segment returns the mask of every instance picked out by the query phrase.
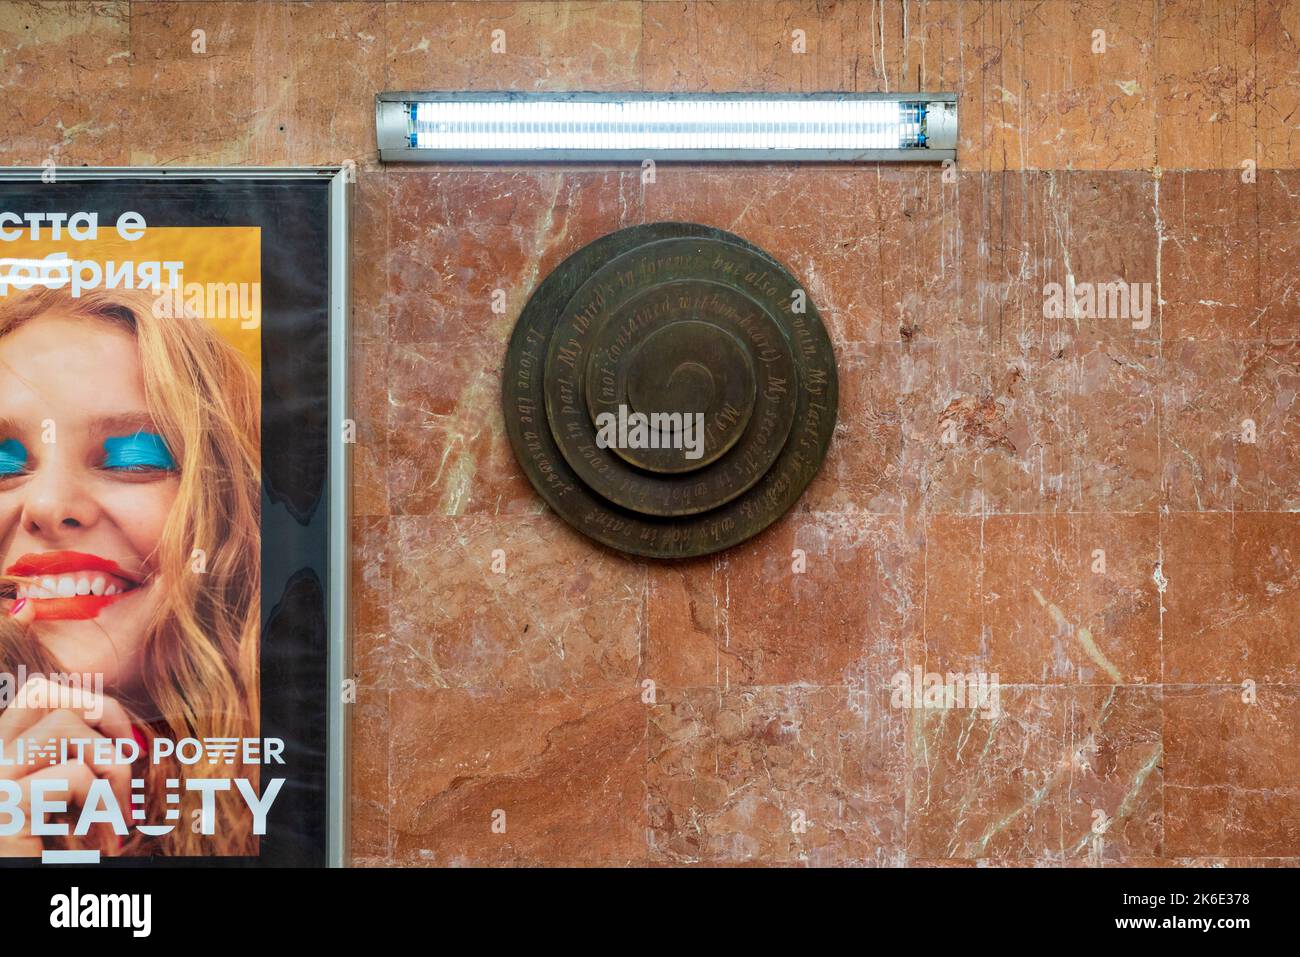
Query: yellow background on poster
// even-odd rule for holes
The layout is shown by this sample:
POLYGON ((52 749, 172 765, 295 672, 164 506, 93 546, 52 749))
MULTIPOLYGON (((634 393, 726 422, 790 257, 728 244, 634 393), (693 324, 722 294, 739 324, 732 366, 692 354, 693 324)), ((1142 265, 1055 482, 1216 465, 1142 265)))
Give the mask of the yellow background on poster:
MULTIPOLYGON (((124 240, 112 226, 101 225, 97 239, 79 241, 25 238, 3 243, 3 256, 18 259, 41 259, 53 253, 65 253, 70 260, 87 260, 100 263, 130 261, 137 262, 182 261, 181 280, 186 285, 193 283, 208 284, 247 283, 259 293, 249 298, 251 318, 211 316, 204 313, 204 317, 222 337, 241 353, 260 378, 261 306, 260 283, 260 227, 147 227, 139 240, 124 240)), ((166 282, 169 276, 164 270, 160 277, 166 282)))

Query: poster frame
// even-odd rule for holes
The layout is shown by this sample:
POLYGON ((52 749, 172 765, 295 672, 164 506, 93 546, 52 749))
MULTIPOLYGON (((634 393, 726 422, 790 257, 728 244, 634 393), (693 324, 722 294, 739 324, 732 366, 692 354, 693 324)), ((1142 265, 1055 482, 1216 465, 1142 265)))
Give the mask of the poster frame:
POLYGON ((344 682, 351 676, 350 605, 350 456, 343 429, 349 417, 348 333, 350 304, 350 207, 355 166, 266 167, 57 167, 0 167, 0 183, 42 181, 68 182, 89 180, 286 179, 329 180, 329 420, 328 475, 329 497, 329 593, 327 606, 328 650, 327 743, 327 867, 344 867, 349 863, 350 723, 344 696, 344 682))

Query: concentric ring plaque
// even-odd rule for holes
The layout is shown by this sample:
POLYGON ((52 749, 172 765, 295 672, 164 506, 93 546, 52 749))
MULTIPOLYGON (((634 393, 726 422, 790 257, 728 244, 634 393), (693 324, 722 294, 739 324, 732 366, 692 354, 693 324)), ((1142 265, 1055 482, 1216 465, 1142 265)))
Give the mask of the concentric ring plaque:
POLYGON ((826 456, 837 413, 838 385, 833 349, 818 312, 794 276, 762 250, 729 232, 689 223, 655 223, 619 230, 582 247, 545 278, 526 304, 511 335, 503 378, 503 412, 513 451, 535 488, 562 518, 589 537, 623 552, 658 558, 691 557, 725 549, 748 539, 784 514, 809 484, 826 456))

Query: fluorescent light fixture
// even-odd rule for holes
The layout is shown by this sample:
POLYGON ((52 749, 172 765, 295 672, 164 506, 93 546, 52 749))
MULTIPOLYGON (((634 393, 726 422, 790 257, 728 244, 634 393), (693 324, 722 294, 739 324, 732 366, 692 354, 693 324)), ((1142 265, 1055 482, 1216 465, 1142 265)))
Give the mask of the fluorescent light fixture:
POLYGON ((949 93, 847 94, 790 94, 512 93, 395 92, 378 94, 376 106, 377 137, 382 162, 577 161, 612 160, 767 161, 940 161, 955 157, 957 95, 949 93))

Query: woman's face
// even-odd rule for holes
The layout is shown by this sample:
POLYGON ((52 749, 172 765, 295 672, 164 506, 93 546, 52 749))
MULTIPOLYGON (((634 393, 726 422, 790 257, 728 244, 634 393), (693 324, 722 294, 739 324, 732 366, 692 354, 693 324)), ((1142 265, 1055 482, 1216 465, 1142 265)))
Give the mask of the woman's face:
POLYGON ((29 577, 18 589, 36 609, 33 632, 65 671, 103 673, 105 686, 122 690, 136 684, 143 638, 162 597, 156 562, 161 533, 178 488, 178 475, 147 411, 136 338, 128 331, 105 321, 72 317, 50 311, 0 339, 0 550, 5 574, 29 577))

